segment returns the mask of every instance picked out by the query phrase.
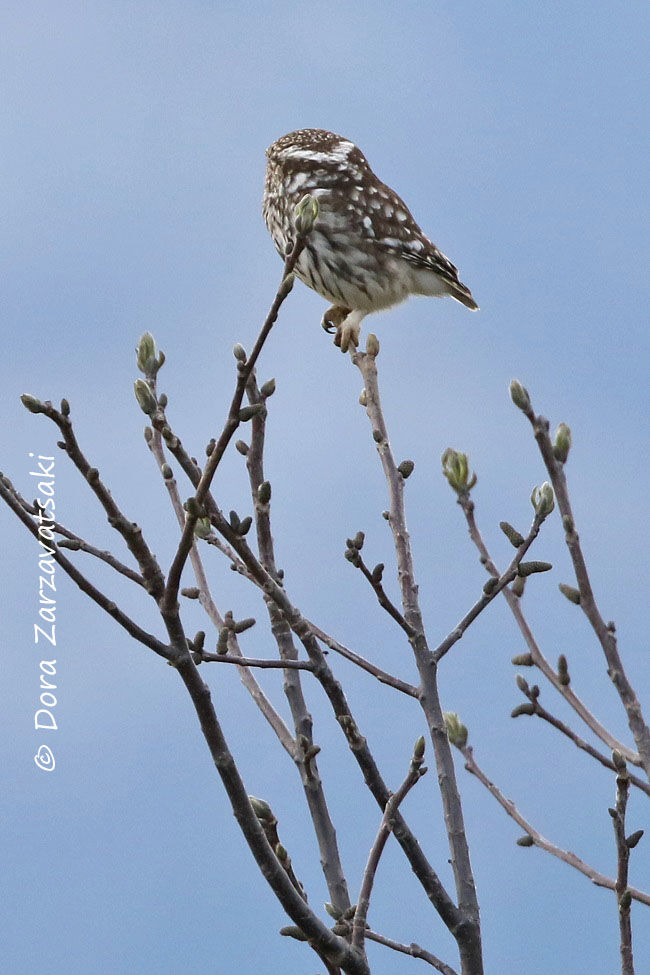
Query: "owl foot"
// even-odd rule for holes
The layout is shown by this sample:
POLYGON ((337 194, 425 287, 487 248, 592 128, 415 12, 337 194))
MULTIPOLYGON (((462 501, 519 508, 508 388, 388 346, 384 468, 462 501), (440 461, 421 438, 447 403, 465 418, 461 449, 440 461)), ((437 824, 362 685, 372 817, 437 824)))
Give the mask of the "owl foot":
POLYGON ((324 312, 321 323, 324 330, 330 334, 334 334, 340 327, 346 318, 350 313, 350 309, 339 306, 333 305, 324 312))
POLYGON ((350 347, 357 348, 359 343, 360 329, 360 322, 356 317, 351 315, 348 320, 337 327, 334 342, 335 345, 340 348, 342 353, 346 353, 350 347))

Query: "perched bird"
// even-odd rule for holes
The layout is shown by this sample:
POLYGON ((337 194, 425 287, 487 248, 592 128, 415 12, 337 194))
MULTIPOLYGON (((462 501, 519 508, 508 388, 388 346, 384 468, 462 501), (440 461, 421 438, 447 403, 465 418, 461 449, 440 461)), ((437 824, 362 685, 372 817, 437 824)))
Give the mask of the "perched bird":
POLYGON ((302 281, 333 304, 323 315, 323 327, 336 333, 335 342, 344 352, 358 344, 361 320, 369 313, 393 306, 413 294, 453 298, 475 311, 478 307, 468 287, 460 281, 457 269, 421 230, 403 200, 390 188, 378 179, 358 146, 338 135, 322 129, 301 129, 281 137, 266 150, 267 164, 262 213, 277 250, 283 258, 294 233, 294 208, 307 193, 319 200, 319 214, 294 271, 302 281))

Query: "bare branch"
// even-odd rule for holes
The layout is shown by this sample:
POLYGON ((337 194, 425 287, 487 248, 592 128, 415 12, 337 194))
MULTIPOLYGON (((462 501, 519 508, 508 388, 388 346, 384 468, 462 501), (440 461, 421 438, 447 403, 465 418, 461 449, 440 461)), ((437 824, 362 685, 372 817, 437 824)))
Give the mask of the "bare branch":
MULTIPOLYGON (((536 665, 549 681, 597 737, 612 750, 619 750, 629 762, 638 766, 642 763, 637 753, 619 741, 603 726, 575 693, 569 685, 562 684, 557 673, 542 652, 524 616, 519 598, 514 594, 511 588, 507 587, 502 590, 503 594, 536 665)), ((499 577, 500 573, 491 557, 476 523, 474 503, 468 494, 458 496, 458 503, 462 509, 466 519, 470 536, 479 551, 480 559, 486 570, 493 577, 499 577)))
MULTIPOLYGON (((482 972, 482 959, 478 902, 470 860, 462 810, 451 749, 445 728, 437 684, 437 661, 428 646, 423 624, 404 507, 404 477, 393 457, 380 401, 375 354, 357 352, 352 354, 352 360, 363 376, 365 391, 365 404, 387 483, 390 501, 389 523, 393 536, 405 619, 416 635, 410 640, 421 681, 420 702, 425 714, 434 748, 446 827, 460 911, 465 921, 464 931, 457 937, 462 965, 475 972, 482 972)), ((373 336, 373 346, 378 346, 377 339, 373 336)))
MULTIPOLYGON (((615 888, 617 896, 620 937, 621 975, 634 975, 631 920, 631 898, 628 888, 628 873, 631 841, 626 836, 625 820, 629 791, 629 780, 625 762, 620 754, 614 752, 612 758, 617 770, 616 787, 616 806, 609 809, 613 824, 617 853, 618 868, 615 888)), ((633 846, 641 836, 637 834, 633 846)))
POLYGON ((413 698, 419 698, 419 690, 414 686, 390 674, 348 648, 332 637, 311 621, 305 620, 314 635, 329 648, 336 652, 373 676, 379 681, 413 698))
POLYGON ((416 744, 408 773, 403 783, 387 802, 380 826, 370 851, 363 877, 353 923, 351 945, 363 952, 367 917, 374 880, 381 856, 389 836, 395 825, 395 816, 402 801, 426 771, 422 766, 425 744, 423 737, 416 744))
MULTIPOLYGON (((250 671, 243 666, 240 670, 240 679, 256 703, 262 714, 269 723, 286 752, 295 761, 296 744, 288 728, 267 697, 250 671)), ((221 631, 224 621, 213 599, 198 548, 194 543, 190 552, 190 559, 199 591, 199 601, 217 631, 221 631)), ((185 522, 185 515, 175 478, 164 478, 172 506, 182 530, 185 522)), ((165 463, 165 457, 160 430, 155 428, 148 444, 161 472, 165 463)), ((229 654, 242 658, 236 636, 233 631, 228 638, 229 654)), ((182 452, 187 466, 200 473, 189 457, 182 452)), ((155 377, 148 380, 155 393, 155 377)), ((177 450, 183 451, 179 440, 171 435, 177 443, 177 450)), ((164 411, 160 411, 164 420, 164 411)))
POLYGON ((64 556, 54 541, 48 546, 39 535, 39 527, 15 496, 12 490, 7 487, 8 480, 0 473, 0 496, 41 545, 45 554, 52 557, 61 567, 77 586, 132 636, 138 641, 166 660, 170 660, 173 656, 171 648, 140 627, 118 607, 116 603, 97 588, 64 556))
POLYGON ((426 962, 437 970, 443 975, 457 975, 457 972, 430 952, 424 949, 415 943, 408 944, 403 944, 366 928, 365 936, 367 940, 371 940, 398 952, 426 962))
MULTIPOLYGON (((519 811, 512 800, 506 799, 496 785, 489 779, 478 765, 474 757, 472 748, 466 745, 460 749, 465 759, 465 768, 478 779, 493 796, 506 812, 522 829, 526 833, 533 845, 537 846, 566 863, 587 877, 597 886, 612 890, 616 890, 616 881, 602 874, 589 865, 572 852, 564 850, 541 835, 523 816, 519 811)), ((650 894, 634 888, 628 888, 633 899, 650 907, 650 894)))
POLYGON ((262 669, 288 669, 309 671, 313 673, 314 669, 313 665, 310 661, 294 660, 268 659, 264 658, 249 658, 236 655, 200 652, 200 662, 214 662, 232 664, 241 667, 252 667, 262 669))
POLYGON ((570 502, 563 462, 556 459, 549 435, 549 423, 544 417, 535 415, 531 407, 523 411, 531 423, 538 446, 555 492, 562 517, 566 543, 573 563, 580 595, 580 605, 600 642, 607 664, 607 671, 616 689, 627 714, 628 723, 636 744, 644 771, 650 778, 650 728, 644 719, 640 703, 626 673, 618 650, 614 624, 604 622, 597 605, 579 539, 570 502))

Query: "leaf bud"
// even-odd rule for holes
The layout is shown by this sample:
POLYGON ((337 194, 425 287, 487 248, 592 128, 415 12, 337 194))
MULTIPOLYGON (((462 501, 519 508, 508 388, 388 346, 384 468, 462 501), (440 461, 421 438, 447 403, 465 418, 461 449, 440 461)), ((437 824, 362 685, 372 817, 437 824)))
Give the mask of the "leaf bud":
POLYGON ((148 384, 145 380, 139 379, 134 382, 134 391, 137 402, 145 414, 151 416, 157 411, 157 401, 155 396, 148 384))
POLYGON ((553 452, 555 459, 564 464, 567 460, 571 445, 571 431, 567 424, 560 423, 555 433, 553 445, 553 452))
POLYGON ((224 625, 220 630, 216 650, 217 654, 222 655, 226 654, 228 651, 229 628, 224 625))
POLYGON ((326 902, 324 905, 326 911, 334 920, 338 920, 342 917, 343 913, 340 909, 336 907, 330 902, 326 902))
POLYGON ((538 517, 543 521, 553 510, 555 506, 555 501, 553 489, 547 480, 539 487, 534 487, 531 496, 531 502, 538 517))
POLYGON ((260 391, 261 395, 265 398, 267 398, 273 395, 276 389, 276 381, 273 377, 267 381, 261 386, 260 391))
POLYGON ((353 541, 352 542, 352 547, 356 548, 359 552, 362 548, 365 540, 365 536, 364 532, 360 531, 355 534, 353 541))
POLYGON ((415 466, 413 461, 408 459, 403 461, 399 464, 397 470, 405 481, 413 472, 415 466))
POLYGON ((476 474, 469 475, 469 464, 467 455, 448 447, 442 454, 442 464, 443 474, 454 491, 460 495, 464 495, 468 493, 476 483, 477 479, 476 474))
POLYGON ((511 717, 516 718, 523 715, 532 716, 535 712, 535 706, 531 703, 523 703, 515 707, 511 712, 511 717))
POLYGON ((195 536, 201 539, 207 539, 211 534, 212 529, 211 525, 210 518, 206 516, 198 518, 198 519, 195 525, 194 532, 195 536))
POLYGON ((529 686, 525 678, 521 675, 517 675, 516 680, 516 684, 520 691, 528 696, 530 692, 529 686))
POLYGON ((513 402, 518 408, 525 412, 530 411, 531 407, 530 397, 526 388, 514 378, 510 384, 510 395, 513 402))
POLYGON ((501 529, 511 543, 515 548, 519 548, 525 541, 524 537, 507 521, 502 521, 499 523, 501 529))
POLYGON ((298 234, 303 235, 309 234, 318 216, 319 210, 318 200, 313 196, 306 194, 294 208, 294 223, 298 234))
POLYGON ((636 847, 639 842, 644 834, 644 829, 640 829, 627 836, 625 842, 628 849, 632 849, 636 847))
POLYGON ((64 417, 68 417, 70 414, 70 407, 69 403, 67 399, 63 398, 60 405, 60 412, 64 417))
POLYGON ((522 666, 531 667, 535 665, 533 658, 531 653, 525 653, 512 657, 511 663, 516 666, 522 666))
POLYGON ((498 578, 493 576, 489 578, 486 582, 483 587, 483 592, 486 596, 490 596, 498 586, 499 580, 498 578))
POLYGON ((20 398, 22 403, 28 411, 34 414, 40 413, 44 411, 42 402, 35 397, 29 394, 23 394, 20 398))
POLYGON ((511 586, 511 591, 517 598, 521 598, 523 596, 525 585, 525 578, 518 575, 514 580, 511 586))
POLYGON ((367 405, 367 393, 365 387, 361 392, 359 396, 359 403, 362 407, 366 407, 367 405))
POLYGON ((532 574, 550 571, 553 567, 551 563, 540 561, 531 561, 520 563, 518 567, 518 574, 524 578, 532 574))
POLYGON ((249 446, 242 440, 237 440, 235 444, 236 449, 241 455, 246 456, 249 450, 249 446))
POLYGON ((156 368, 156 346, 154 338, 151 333, 145 332, 140 339, 136 350, 137 356, 137 367, 146 375, 155 374, 156 368))
POLYGON ((171 467, 168 463, 163 463, 161 470, 162 475, 165 480, 169 480, 173 478, 173 471, 171 467))
POLYGON ((568 600, 576 605, 580 605, 581 599, 579 590, 569 585, 562 583, 560 583, 558 587, 560 591, 568 600))
POLYGON ((422 759, 424 755, 425 751, 425 740, 423 736, 420 736, 415 743, 413 755, 414 759, 418 761, 422 759))
POLYGON ((373 333, 369 333, 366 342, 366 354, 375 359, 380 350, 380 344, 377 336, 373 333))
POLYGON ((242 620, 237 622, 236 622, 233 629, 236 634, 239 634, 251 628, 255 625, 256 621, 254 618, 246 618, 242 620))
POLYGON ((271 807, 266 801, 253 796, 248 796, 249 801, 258 820, 268 822, 275 820, 271 807))
POLYGON ((281 862, 285 862, 288 858, 288 854, 286 848, 282 844, 278 842, 275 847, 275 852, 277 857, 281 862))
POLYGON ((372 433, 374 441, 377 443, 379 443, 383 440, 383 436, 380 430, 376 429, 373 429, 373 433, 372 433))
MULTIPOLYGON (((282 301, 284 300, 292 290, 295 280, 295 276, 293 273, 289 273, 284 277, 278 290, 278 294, 282 301)), ((291 251, 292 247, 290 245, 287 250, 287 256, 291 251)))
POLYGON ((240 524, 240 520, 238 515, 235 510, 231 510, 229 514, 229 522, 231 527, 234 531, 238 531, 240 524))
POLYGON ((617 772, 622 773, 626 772, 627 768, 626 763, 624 757, 618 749, 614 749, 612 753, 612 761, 614 765, 617 772))
POLYGON ((559 683, 563 686, 569 686, 570 682, 570 675, 569 675, 567 659, 565 655, 561 654, 558 658, 557 668, 559 683))
POLYGON ((526 834, 518 838, 516 842, 518 846, 526 848, 526 847, 530 847, 534 845, 534 839, 528 834, 526 834))
POLYGON ((144 429, 144 437, 147 444, 151 443, 153 439, 154 433, 152 428, 147 425, 144 429))
POLYGON ((246 422, 263 412, 265 408, 262 403, 243 406, 239 411, 238 418, 240 422, 246 422))
POLYGON ((264 481, 259 485, 257 493, 259 504, 265 505, 269 503, 271 498, 271 486, 269 481, 264 481))
POLYGON ((374 585, 378 585, 381 583, 384 570, 385 567, 383 563, 378 563, 372 571, 371 575, 371 579, 374 585))
POLYGON ((307 942, 309 939, 299 927, 292 925, 281 928, 279 932, 281 936, 290 937, 301 942, 307 942))
POLYGON ((443 712, 443 717, 445 725, 445 729, 449 740, 451 744, 459 748, 463 748, 467 744, 468 736, 468 730, 462 723, 457 713, 449 712, 443 712))
POLYGON ((233 354, 236 360, 243 363, 246 362, 247 356, 245 349, 241 343, 236 343, 233 348, 233 354))
POLYGON ((189 599, 198 599, 200 594, 200 590, 196 587, 185 587, 181 589, 181 595, 189 599))

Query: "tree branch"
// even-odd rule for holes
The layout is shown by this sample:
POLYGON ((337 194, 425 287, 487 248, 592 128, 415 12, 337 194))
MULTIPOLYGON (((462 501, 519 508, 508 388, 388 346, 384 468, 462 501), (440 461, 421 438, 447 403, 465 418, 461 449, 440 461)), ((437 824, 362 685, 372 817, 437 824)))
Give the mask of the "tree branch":
POLYGON ((626 837, 625 822, 629 790, 629 779, 624 759, 617 753, 613 753, 613 760, 617 770, 615 807, 609 809, 613 824, 617 853, 618 868, 615 888, 617 897, 620 937, 621 975, 634 975, 631 920, 631 898, 628 886, 628 873, 630 853, 630 847, 636 845, 643 831, 629 838, 626 837))
MULTIPOLYGON (((501 591, 514 617, 535 664, 549 681, 597 737, 612 750, 618 750, 625 756, 626 760, 636 765, 642 764, 638 754, 619 741, 603 726, 575 693, 569 685, 562 684, 558 675, 542 652, 524 616, 519 599, 510 588, 506 587, 501 591)), ((499 577, 500 573, 491 557, 476 523, 474 503, 468 494, 459 494, 458 502, 466 518, 470 537, 479 551, 480 560, 489 574, 494 577, 499 577)))
POLYGON ((381 823, 370 852, 363 877, 353 922, 351 942, 352 946, 360 951, 364 951, 364 943, 368 910, 375 877, 379 862, 389 836, 395 825, 395 816, 400 805, 408 793, 427 770, 422 765, 425 745, 424 738, 420 738, 416 744, 408 773, 403 783, 386 803, 381 823))
POLYGON ((371 930, 366 929, 365 936, 367 940, 371 940, 398 952, 408 955, 414 958, 423 960, 436 969, 443 975, 457 975, 457 972, 438 958, 415 943, 405 945, 371 930))
MULTIPOLYGON (((615 880, 604 875, 596 870, 570 851, 566 851, 545 838, 527 821, 519 811, 512 800, 506 799, 496 785, 487 777, 474 758, 472 747, 465 745, 459 749, 465 758, 465 768, 478 779, 493 796, 511 818, 522 828, 534 845, 542 849, 571 866, 590 879, 594 885, 612 890, 617 889, 615 880)), ((633 899, 650 907, 650 894, 634 888, 628 888, 633 899)))
POLYGON ((460 910, 465 922, 457 937, 463 970, 479 973, 483 971, 482 962, 479 910, 452 754, 445 727, 437 684, 437 661, 428 646, 423 624, 404 509, 404 476, 393 458, 379 396, 376 356, 377 339, 369 336, 367 348, 372 349, 375 354, 357 352, 352 354, 352 360, 364 379, 366 408, 387 483, 390 501, 389 523, 393 536, 405 619, 416 633, 411 643, 421 682, 420 702, 426 717, 434 749, 451 858, 460 910))

